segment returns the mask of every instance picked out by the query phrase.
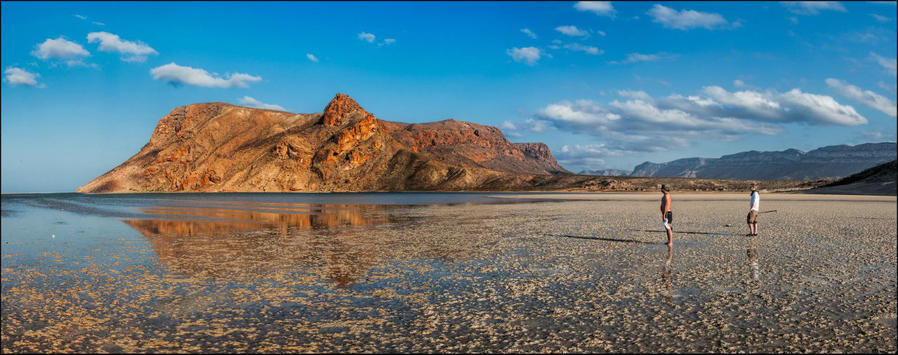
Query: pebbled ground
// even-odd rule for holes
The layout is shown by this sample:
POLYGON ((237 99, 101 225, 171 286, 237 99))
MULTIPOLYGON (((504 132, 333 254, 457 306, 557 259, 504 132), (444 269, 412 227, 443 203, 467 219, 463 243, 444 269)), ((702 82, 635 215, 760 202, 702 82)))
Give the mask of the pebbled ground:
POLYGON ((599 200, 583 201, 580 195, 541 195, 553 201, 505 204, 464 204, 353 210, 318 226, 287 222, 248 227, 246 222, 172 220, 123 223, 121 217, 78 215, 4 204, 2 276, 2 352, 45 352, 896 352, 896 198, 764 194, 761 210, 778 210, 759 216, 760 236, 745 237, 746 195, 674 194, 674 248, 665 247, 657 195, 605 194, 599 200))

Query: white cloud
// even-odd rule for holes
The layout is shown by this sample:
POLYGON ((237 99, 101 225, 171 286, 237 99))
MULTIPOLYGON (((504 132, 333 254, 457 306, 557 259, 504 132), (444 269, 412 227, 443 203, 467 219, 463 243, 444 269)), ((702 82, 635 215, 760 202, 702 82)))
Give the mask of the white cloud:
POLYGON ((646 101, 652 101, 653 99, 646 92, 642 91, 622 90, 617 91, 618 96, 628 98, 638 99, 646 101))
POLYGON ((530 66, 535 65, 538 60, 544 55, 542 51, 538 48, 534 47, 525 47, 521 48, 515 48, 509 49, 505 52, 515 61, 518 62, 523 62, 530 66))
POLYGON ((244 96, 238 100, 238 104, 245 106, 256 108, 266 109, 270 110, 287 111, 283 107, 275 104, 269 104, 261 102, 254 98, 248 96, 244 96))
POLYGON ((513 123, 510 121, 506 120, 505 122, 504 120, 500 126, 500 128, 510 130, 517 130, 517 126, 513 123))
POLYGON ((564 45, 564 48, 575 51, 581 51, 590 54, 594 55, 598 55, 604 53, 604 51, 592 46, 587 46, 581 45, 577 43, 568 44, 564 45))
POLYGON ((532 31, 528 28, 523 28, 519 30, 525 34, 529 37, 533 39, 537 39, 537 35, 532 31))
POLYGON ((742 88, 746 86, 746 84, 741 80, 737 79, 733 81, 733 86, 738 88, 742 88))
MULTIPOLYGON (((371 33, 364 32, 360 32, 357 36, 358 39, 371 43, 374 43, 376 39, 376 35, 371 33)), ((378 47, 384 46, 388 46, 394 44, 397 40, 395 38, 386 38, 377 44, 378 47)))
POLYGON ((704 111, 720 116, 730 116, 759 121, 764 121, 781 123, 788 122, 801 122, 809 124, 822 125, 826 124, 852 126, 866 124, 867 120, 855 111, 852 106, 839 104, 836 100, 829 96, 805 93, 798 89, 793 89, 784 93, 769 91, 763 93, 749 90, 734 92, 729 92, 718 86, 704 87, 703 92, 717 103, 708 107, 704 111))
POLYGON ((563 145, 556 155, 557 159, 566 161, 572 165, 601 165, 605 162, 600 158, 611 157, 618 157, 632 154, 632 152, 624 150, 610 148, 607 144, 590 144, 582 145, 577 144, 573 145, 563 145))
POLYGON ((551 124, 545 120, 535 119, 528 119, 523 122, 524 126, 523 129, 533 132, 539 133, 544 131, 549 128, 551 124))
POLYGON ((559 26, 555 28, 555 30, 565 35, 578 37, 587 36, 588 33, 584 31, 579 29, 573 25, 569 25, 567 26, 559 26))
MULTIPOLYGON (((81 20, 87 21, 89 17, 78 14, 76 14, 73 16, 81 20)), ((93 21, 91 22, 95 25, 101 26, 105 26, 105 24, 101 22, 97 21, 93 21)))
POLYGON ((87 39, 89 43, 99 42, 98 50, 108 52, 117 52, 122 54, 121 60, 128 62, 144 62, 148 55, 158 55, 157 51, 148 45, 140 41, 133 42, 121 39, 118 35, 107 32, 92 32, 87 35, 87 39))
POLYGON ((579 1, 574 4, 574 8, 580 11, 586 11, 594 13, 598 15, 607 16, 611 16, 613 17, 616 11, 610 1, 579 1))
POLYGON ((728 24, 727 20, 719 14, 715 13, 708 13, 691 10, 682 10, 678 11, 659 4, 656 4, 646 13, 653 18, 653 22, 661 23, 664 27, 682 30, 686 30, 694 28, 705 28, 710 30, 728 24))
POLYGON ((570 166, 596 168, 605 166, 605 158, 625 155, 630 152, 620 150, 610 149, 604 144, 590 144, 586 145, 564 145, 560 150, 552 153, 562 166, 570 166))
POLYGON ((688 100, 703 107, 716 106, 724 106, 731 110, 730 115, 737 115, 747 117, 758 120, 769 120, 773 121, 784 120, 779 112, 781 108, 780 103, 769 95, 749 90, 733 92, 729 92, 718 86, 703 87, 703 91, 710 99, 704 99, 697 96, 689 96, 688 100))
POLYGON ((604 37, 605 35, 606 37, 606 33, 605 32, 600 30, 601 31, 597 31, 597 32, 599 35, 604 37))
POLYGON ((886 16, 878 15, 880 14, 871 14, 872 17, 879 22, 883 23, 890 22, 891 20, 891 18, 886 16))
POLYGON ((611 124, 621 119, 620 115, 607 110, 597 103, 590 100, 578 100, 572 103, 568 101, 563 101, 555 104, 551 104, 542 109, 539 116, 545 118, 557 121, 565 122, 577 125, 602 124, 611 124))
POLYGON ((626 63, 641 62, 656 61, 660 59, 660 56, 656 54, 651 54, 629 53, 625 62, 626 63))
POLYGON ((782 5, 788 8, 793 13, 801 15, 818 15, 820 11, 829 10, 843 12, 847 11, 839 2, 835 1, 782 1, 782 5))
POLYGON ((626 117, 630 120, 634 119, 646 124, 672 130, 695 131, 705 131, 718 132, 724 135, 731 135, 743 131, 752 130, 759 131, 759 127, 751 128, 748 122, 728 117, 700 117, 696 114, 673 108, 662 108, 650 102, 639 100, 628 100, 624 102, 614 101, 608 105, 618 111, 622 117, 626 117))
POLYGON ((505 135, 516 137, 522 137, 521 131, 525 131, 537 133, 542 133, 553 126, 550 122, 540 119, 527 118, 526 120, 514 122, 507 120, 502 122, 499 126, 505 135))
POLYGON ((891 58, 883 57, 875 53, 870 52, 871 57, 875 59, 879 65, 886 69, 892 76, 896 76, 896 67, 898 67, 898 58, 891 58))
POLYGON ((151 69, 150 73, 155 80, 159 80, 167 82, 173 85, 180 85, 184 84, 194 86, 219 88, 248 87, 250 83, 261 81, 261 77, 240 73, 229 74, 226 78, 222 78, 217 75, 210 75, 206 70, 184 66, 180 66, 173 62, 168 64, 151 69))
POLYGON ((29 71, 20 68, 14 67, 7 67, 4 71, 5 76, 4 81, 8 83, 11 86, 17 86, 19 85, 37 87, 45 87, 44 85, 37 82, 37 78, 41 75, 35 73, 27 72, 29 71))
POLYGON ((897 85, 893 82, 892 84, 888 84, 880 80, 877 84, 880 88, 888 91, 894 94, 898 93, 898 85, 897 85))
POLYGON ((317 63, 319 62, 318 58, 314 55, 310 53, 307 53, 306 56, 310 61, 317 63))
MULTIPOLYGON (((605 106, 590 100, 579 100, 574 102, 564 101, 546 106, 537 115, 540 119, 550 122, 554 127, 572 132, 588 134, 606 139, 610 149, 625 151, 662 151, 677 146, 688 145, 688 141, 675 137, 680 132, 670 131, 665 132, 659 125, 646 122, 640 118, 646 115, 642 114, 636 117, 624 116, 625 112, 610 106, 605 106)), ((641 106, 650 104, 636 100, 631 102, 627 110, 639 112, 641 106)))
POLYGON ((826 82, 830 87, 834 88, 839 95, 861 103, 867 106, 875 109, 892 117, 898 117, 898 109, 895 102, 887 98, 869 90, 863 90, 860 88, 843 81, 832 78, 827 78, 826 82))
POLYGON ((616 64, 626 64, 642 62, 650 62, 663 60, 667 60, 675 58, 677 56, 664 53, 649 54, 633 53, 627 54, 627 58, 621 61, 613 61, 609 63, 616 64))
POLYGON ((37 45, 35 50, 31 52, 32 55, 43 60, 57 59, 66 61, 69 66, 81 65, 85 65, 81 58, 90 57, 90 53, 77 43, 69 41, 60 36, 58 39, 47 39, 43 42, 37 45))
POLYGON ((832 97, 807 93, 794 89, 785 93, 745 91, 729 92, 717 86, 704 87, 702 94, 686 96, 672 95, 657 101, 643 91, 620 90, 616 94, 624 99, 602 104, 591 100, 565 101, 547 105, 536 114, 536 118, 550 123, 553 127, 573 132, 589 134, 606 140, 606 148, 625 151, 662 151, 691 145, 694 141, 707 139, 732 140, 748 134, 774 135, 783 132, 785 123, 802 123, 810 125, 841 125, 850 126, 864 124, 868 122, 850 106, 838 104, 832 97))
POLYGON ((768 125, 753 124, 734 118, 703 117, 675 108, 662 108, 651 102, 637 99, 622 102, 615 100, 605 106, 589 100, 580 100, 574 103, 564 102, 550 105, 541 111, 538 116, 550 121, 557 128, 594 135, 608 140, 612 149, 628 151, 662 151, 690 145, 693 140, 711 137, 726 140, 732 139, 746 132, 751 131, 763 134, 774 134, 780 131, 768 125))
POLYGON ((373 33, 362 32, 357 35, 358 39, 372 43, 375 41, 376 37, 373 33))
POLYGON ((868 122, 865 118, 856 112, 852 106, 844 105, 839 104, 836 100, 829 96, 804 93, 797 89, 793 89, 788 92, 781 94, 779 97, 789 109, 788 115, 795 121, 803 121, 811 123, 819 123, 852 126, 864 124, 868 122))

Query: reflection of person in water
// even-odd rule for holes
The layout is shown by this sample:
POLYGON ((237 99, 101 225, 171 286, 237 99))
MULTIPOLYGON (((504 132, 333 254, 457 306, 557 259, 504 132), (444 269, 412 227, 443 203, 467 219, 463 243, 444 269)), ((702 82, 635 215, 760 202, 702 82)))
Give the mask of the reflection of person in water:
POLYGON ((751 270, 751 279, 755 280, 759 280, 759 267, 757 255, 757 250, 754 248, 747 249, 747 254, 751 270))
POLYGON ((666 292, 663 292, 663 296, 668 302, 671 298, 672 284, 672 246, 668 244, 667 253, 667 257, 664 264, 661 275, 662 276, 663 286, 666 292))

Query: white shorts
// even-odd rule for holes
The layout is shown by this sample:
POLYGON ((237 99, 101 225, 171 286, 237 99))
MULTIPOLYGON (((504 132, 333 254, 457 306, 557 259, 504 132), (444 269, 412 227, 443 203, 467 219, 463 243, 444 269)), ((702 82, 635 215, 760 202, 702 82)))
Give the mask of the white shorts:
POLYGON ((663 220, 663 224, 664 228, 670 230, 671 228, 671 227, 668 220, 666 218, 663 220))

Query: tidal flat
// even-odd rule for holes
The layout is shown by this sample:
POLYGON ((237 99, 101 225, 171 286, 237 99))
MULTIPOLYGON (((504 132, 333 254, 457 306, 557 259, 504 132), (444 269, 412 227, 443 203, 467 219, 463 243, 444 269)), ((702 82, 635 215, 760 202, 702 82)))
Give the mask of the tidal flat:
POLYGON ((50 352, 896 352, 896 320, 896 197, 761 193, 761 213, 758 236, 745 236, 748 194, 681 194, 673 191, 674 247, 665 246, 657 194, 330 194, 4 195, 2 202, 2 347, 3 353, 50 352))

